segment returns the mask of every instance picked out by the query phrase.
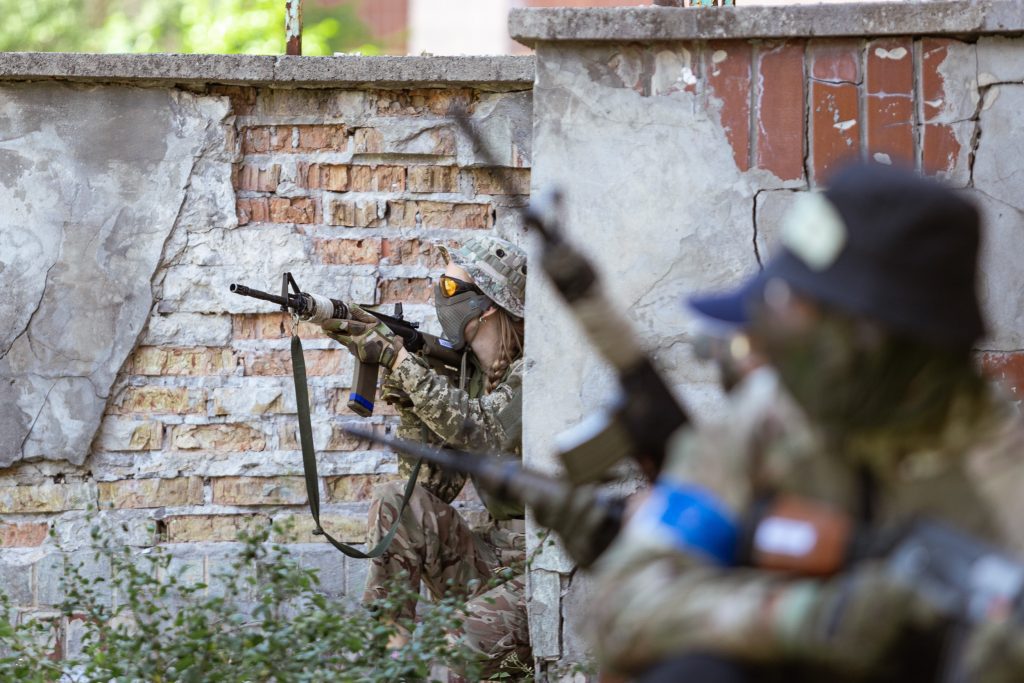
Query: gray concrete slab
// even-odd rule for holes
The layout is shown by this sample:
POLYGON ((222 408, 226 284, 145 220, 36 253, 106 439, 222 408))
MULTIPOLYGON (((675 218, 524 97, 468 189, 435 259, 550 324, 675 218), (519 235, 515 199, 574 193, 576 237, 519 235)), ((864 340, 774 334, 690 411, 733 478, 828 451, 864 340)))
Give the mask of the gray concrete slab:
POLYGON ((824 5, 727 7, 708 10, 674 7, 648 7, 577 9, 560 8, 511 10, 509 21, 510 34, 515 40, 530 46, 546 41, 641 41, 854 36, 906 35, 1011 34, 1024 32, 1024 4, 1014 0, 977 0, 967 3, 943 0, 924 2, 849 3, 824 5))
POLYGON ((533 56, 387 57, 342 56, 310 57, 256 55, 150 54, 0 53, 0 81, 52 79, 94 82, 137 82, 158 84, 179 83, 185 84, 206 83, 289 86, 350 87, 371 87, 375 88, 441 85, 466 85, 492 90, 517 90, 531 87, 534 75, 533 56))

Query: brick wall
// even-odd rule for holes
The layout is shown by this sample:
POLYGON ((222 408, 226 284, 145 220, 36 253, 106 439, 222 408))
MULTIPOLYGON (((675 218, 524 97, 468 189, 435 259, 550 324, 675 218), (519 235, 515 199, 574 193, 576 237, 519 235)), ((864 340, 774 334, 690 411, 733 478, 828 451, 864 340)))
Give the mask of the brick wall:
POLYGON ((782 180, 819 185, 827 182, 829 174, 848 160, 862 158, 913 166, 930 174, 950 177, 969 150, 970 136, 964 137, 962 127, 976 117, 976 102, 950 101, 944 97, 944 74, 939 70, 951 54, 965 45, 952 39, 898 37, 873 40, 851 39, 749 43, 745 41, 710 42, 693 51, 695 78, 703 73, 707 82, 706 95, 721 101, 721 117, 739 169, 759 168, 769 171, 782 180))
MULTIPOLYGON (((436 243, 456 243, 475 233, 494 230, 516 241, 521 237, 513 208, 524 204, 529 187, 530 94, 526 83, 520 91, 492 92, 477 88, 441 87, 376 90, 290 89, 211 85, 190 87, 193 96, 231 102, 224 147, 195 165, 186 205, 172 234, 153 284, 156 300, 148 326, 119 374, 89 456, 81 467, 45 460, 0 470, 0 583, 27 615, 49 615, 60 600, 59 581, 64 558, 86 561, 88 572, 107 572, 85 549, 85 509, 99 506, 128 544, 139 549, 163 543, 199 577, 209 581, 231 551, 238 530, 293 520, 296 534, 288 540, 305 565, 319 567, 328 596, 360 598, 367 563, 348 559, 311 534, 298 441, 286 319, 269 304, 228 294, 230 281, 276 292, 282 271, 291 270, 304 289, 366 304, 405 303, 405 314, 437 332, 428 280, 442 266, 436 243), (492 150, 476 150, 452 116, 466 117, 492 150)), ((344 434, 339 427, 359 419, 345 407, 353 364, 348 352, 307 324, 302 324, 321 477, 322 521, 331 534, 345 542, 362 543, 369 497, 375 484, 397 478, 395 457, 344 434)), ((397 418, 380 402, 371 427, 385 431, 397 418)), ((482 519, 479 504, 467 490, 459 501, 471 518, 482 519)))
MULTIPOLYGON (((793 189, 826 185, 833 171, 856 158, 909 166, 959 188, 979 191, 974 198, 985 203, 986 176, 975 182, 974 165, 984 131, 982 116, 999 98, 1004 79, 984 70, 1004 58, 1012 61, 1003 44, 984 41, 981 46, 949 38, 904 36, 873 39, 858 38, 758 43, 735 41, 710 42, 694 50, 694 60, 707 83, 703 95, 719 102, 718 112, 739 170, 766 170, 793 189)), ((978 358, 984 371, 995 381, 1005 386, 1015 400, 1024 399, 1024 370, 1020 351, 981 351, 978 358)), ((774 224, 786 201, 766 186, 757 196, 757 211, 768 210, 756 227, 767 234, 758 238, 759 259, 771 250, 774 224)), ((990 307, 989 315, 997 327, 1014 326, 1019 322, 990 307)), ((983 204, 990 233, 998 231, 1002 217, 983 204)), ((980 347, 989 348, 991 340, 985 340, 980 347)))

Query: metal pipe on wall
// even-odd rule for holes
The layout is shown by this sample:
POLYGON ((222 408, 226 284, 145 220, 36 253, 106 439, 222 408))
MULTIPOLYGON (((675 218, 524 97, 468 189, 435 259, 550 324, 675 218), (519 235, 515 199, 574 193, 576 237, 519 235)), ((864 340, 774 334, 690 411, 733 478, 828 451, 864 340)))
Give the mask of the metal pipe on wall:
POLYGON ((286 55, 302 55, 302 0, 286 0, 286 14, 285 21, 286 43, 286 55))

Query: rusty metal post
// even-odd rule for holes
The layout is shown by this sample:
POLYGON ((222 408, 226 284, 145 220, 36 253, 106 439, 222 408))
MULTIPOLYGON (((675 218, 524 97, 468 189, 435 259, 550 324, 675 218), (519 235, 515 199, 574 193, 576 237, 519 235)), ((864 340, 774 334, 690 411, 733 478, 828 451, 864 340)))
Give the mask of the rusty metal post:
POLYGON ((285 20, 286 42, 286 55, 302 55, 302 0, 286 0, 286 15, 285 20))

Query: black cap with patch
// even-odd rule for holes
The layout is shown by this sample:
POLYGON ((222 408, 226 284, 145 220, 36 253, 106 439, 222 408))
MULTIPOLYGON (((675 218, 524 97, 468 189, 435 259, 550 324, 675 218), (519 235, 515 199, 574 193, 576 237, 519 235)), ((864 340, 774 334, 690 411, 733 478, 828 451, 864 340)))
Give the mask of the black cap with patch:
POLYGON ((837 176, 823 198, 812 195, 805 210, 794 209, 783 223, 781 233, 782 249, 767 265, 757 280, 781 279, 799 293, 837 309, 877 320, 892 330, 934 346, 968 347, 985 333, 976 290, 977 264, 980 238, 979 217, 976 208, 956 191, 908 171, 882 165, 855 165, 837 176))

